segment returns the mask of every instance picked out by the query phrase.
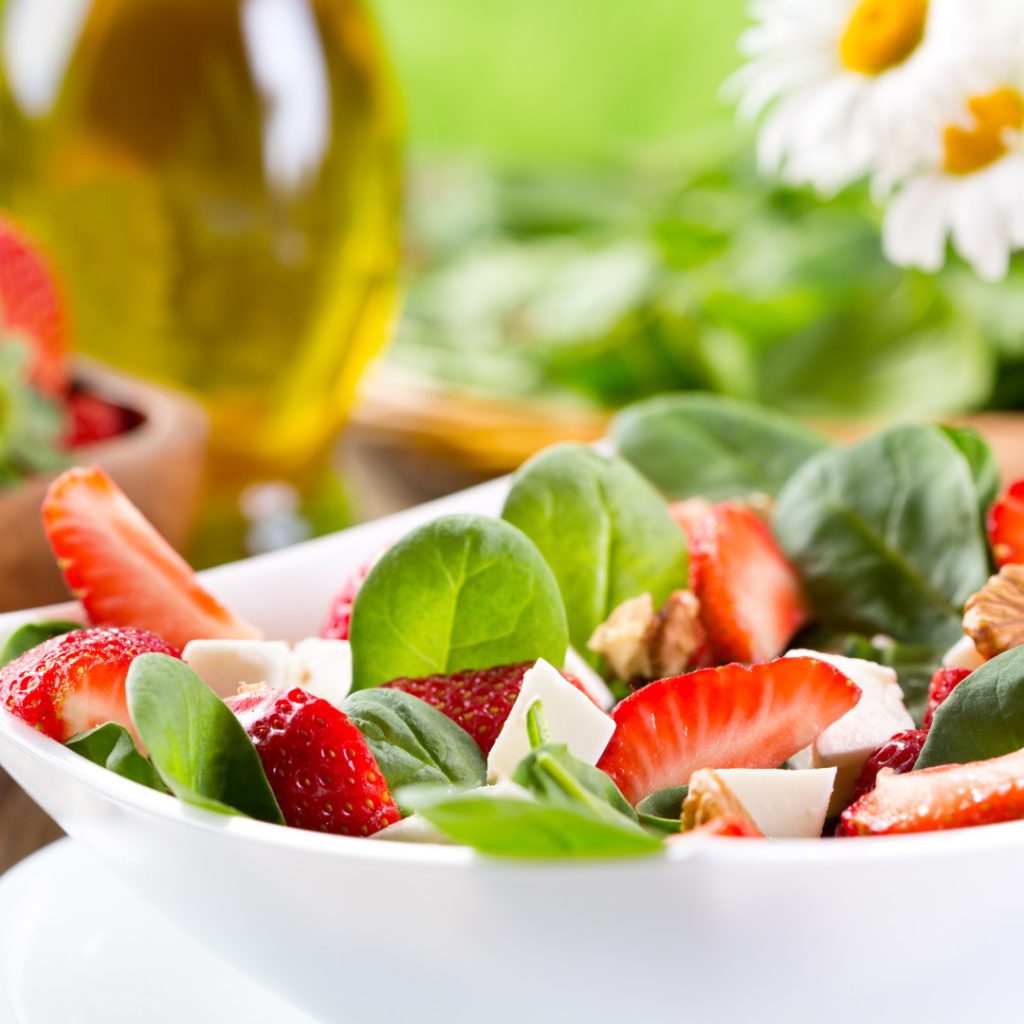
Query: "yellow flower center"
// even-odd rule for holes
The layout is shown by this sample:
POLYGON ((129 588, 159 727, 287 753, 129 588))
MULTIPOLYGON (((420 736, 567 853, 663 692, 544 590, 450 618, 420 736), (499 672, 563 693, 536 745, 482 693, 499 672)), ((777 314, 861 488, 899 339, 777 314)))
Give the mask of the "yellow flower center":
POLYGON ((840 54, 842 62, 848 69, 867 75, 878 75, 902 63, 913 53, 924 37, 928 10, 928 0, 861 0, 853 12, 840 41, 840 54))
POLYGON ((1005 87, 985 95, 971 98, 966 105, 973 119, 973 126, 948 125, 944 133, 944 171, 956 175, 965 175, 977 172, 997 161, 1007 153, 1006 132, 1024 129, 1024 98, 1016 89, 1005 87))

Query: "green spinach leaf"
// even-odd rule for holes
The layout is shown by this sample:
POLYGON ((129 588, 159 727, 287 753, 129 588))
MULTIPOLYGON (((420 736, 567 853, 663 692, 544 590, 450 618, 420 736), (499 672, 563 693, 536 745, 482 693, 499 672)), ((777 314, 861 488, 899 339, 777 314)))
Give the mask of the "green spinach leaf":
POLYGON ((960 683, 939 707, 933 719, 927 740, 915 767, 922 768, 951 763, 964 763, 996 757, 1024 748, 1024 647, 1016 647, 988 661, 960 683))
POLYGON ((585 647, 597 626, 622 602, 649 591, 658 607, 673 589, 687 586, 688 560, 685 537, 669 513, 664 499, 647 480, 622 459, 605 457, 587 446, 570 444, 551 447, 529 460, 516 475, 502 515, 533 540, 555 573, 567 608, 570 642, 597 667, 601 660, 585 647))
POLYGON ((24 625, 11 634, 0 651, 0 668, 33 648, 54 637, 83 628, 82 623, 58 620, 24 625))
POLYGON ((563 663, 568 642, 565 611, 555 577, 533 544, 522 532, 506 522, 477 515, 450 515, 421 526, 390 548, 370 572, 355 601, 351 627, 354 689, 368 688, 402 676, 414 677, 544 658, 557 666, 563 663))
POLYGON ((70 749, 98 765, 126 778, 160 792, 167 792, 151 762, 140 754, 130 733, 121 724, 110 722, 71 738, 64 744, 70 749))
POLYGON ((981 434, 974 428, 944 425, 940 428, 965 458, 970 469, 977 496, 981 523, 984 523, 987 512, 998 496, 1000 485, 1000 470, 994 451, 981 434))
POLYGON ((242 725, 222 700, 184 662, 163 654, 149 653, 135 658, 127 674, 126 689, 131 719, 163 783, 183 802, 222 813, 239 813, 272 823, 285 823, 257 753, 242 725))
POLYGON ((651 794, 638 803, 636 810, 641 823, 666 834, 673 834, 681 831, 682 806, 688 794, 688 785, 666 787, 651 794))
POLYGON ((792 419, 759 406, 734 399, 702 394, 679 394, 654 398, 634 405, 620 412, 612 423, 611 436, 621 454, 670 497, 679 499, 699 495, 716 501, 759 493, 775 495, 798 467, 828 444, 824 438, 792 419))
POLYGON ((486 761, 476 741, 463 729, 440 711, 415 696, 397 690, 373 689, 350 694, 342 709, 362 733, 371 749, 392 793, 404 785, 436 784, 467 788, 482 786, 486 781, 486 761))
POLYGON ((774 533, 801 574, 816 617, 831 628, 864 633, 882 632, 904 642, 937 645, 952 643, 961 633, 961 608, 968 597, 983 585, 988 575, 988 556, 982 538, 976 493, 967 462, 937 427, 906 425, 892 428, 847 448, 827 449, 811 459, 797 471, 780 493, 773 515, 774 533))

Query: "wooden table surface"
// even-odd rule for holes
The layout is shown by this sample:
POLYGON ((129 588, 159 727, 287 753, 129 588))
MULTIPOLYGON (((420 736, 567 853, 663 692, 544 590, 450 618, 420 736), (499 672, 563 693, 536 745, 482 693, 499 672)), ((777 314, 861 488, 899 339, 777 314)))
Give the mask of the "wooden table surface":
MULTIPOLYGON (((389 446, 381 448, 370 438, 358 434, 348 438, 339 448, 338 460, 343 474, 356 498, 363 518, 376 518, 479 482, 479 478, 412 451, 400 452, 389 446)), ((21 860, 62 835, 58 828, 4 772, 0 769, 0 874, 21 860)))

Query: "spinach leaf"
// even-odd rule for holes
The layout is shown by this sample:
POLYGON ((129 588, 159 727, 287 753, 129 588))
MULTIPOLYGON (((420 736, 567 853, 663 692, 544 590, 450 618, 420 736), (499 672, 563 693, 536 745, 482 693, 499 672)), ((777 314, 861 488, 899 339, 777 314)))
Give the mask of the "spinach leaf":
POLYGON ((64 743, 67 747, 96 764, 126 778, 160 792, 166 792, 151 762, 140 754, 130 733, 121 724, 110 722, 73 737, 64 743))
POLYGON ((14 631, 8 638, 0 652, 0 668, 23 654, 51 638, 84 628, 81 623, 57 620, 38 623, 27 624, 14 631))
POLYGON ((477 515, 444 516, 411 532, 386 552, 367 577, 355 601, 351 629, 355 690, 370 687, 403 676, 415 677, 545 658, 555 665, 562 665, 568 643, 565 611, 555 577, 533 544, 522 532, 506 522, 477 515))
POLYGON ((672 499, 700 495, 716 501, 758 493, 776 495, 788 478, 809 458, 827 446, 826 440, 793 419, 753 404, 734 399, 703 394, 678 394, 654 398, 626 408, 613 421, 610 434, 620 453, 672 499))
POLYGON ((343 704, 343 711, 362 732, 393 794, 401 785, 436 784, 467 788, 482 786, 486 781, 486 761, 476 741, 463 729, 440 711, 415 696, 397 690, 376 689, 352 693, 343 704))
POLYGON ((990 660, 970 674, 939 707, 933 719, 925 745, 915 767, 922 768, 951 763, 964 763, 1000 756, 1024 748, 1024 647, 1016 647, 990 660))
POLYGON ((529 460, 517 473, 502 514, 534 541, 556 575, 568 614, 570 642, 596 667, 601 660, 585 647, 597 626, 622 602, 649 591, 659 607, 673 589, 687 586, 688 559, 684 535, 669 514, 666 503, 651 484, 622 459, 606 457, 583 445, 568 444, 551 447, 529 460))
POLYGON ((688 794, 688 785, 666 787, 651 794, 639 802, 636 809, 641 823, 666 834, 673 834, 682 831, 682 806, 688 794))
POLYGON ((561 803, 487 795, 480 789, 453 795, 437 792, 405 796, 420 814, 451 839, 489 855, 518 858, 603 857, 621 857, 655 853, 663 847, 662 842, 622 815, 615 818, 597 814, 581 805, 571 806, 561 803))
POLYGON ((882 632, 904 642, 939 645, 954 642, 961 633, 961 610, 964 603, 988 578, 988 555, 982 538, 976 493, 966 461, 937 427, 903 424, 892 428, 849 447, 830 449, 816 455, 797 471, 780 493, 773 515, 774 533, 800 573, 817 618, 832 628, 864 633, 882 632))
POLYGON ((973 479, 978 502, 981 523, 983 524, 988 511, 998 496, 1000 484, 1000 470, 994 451, 981 434, 973 428, 944 425, 939 428, 966 459, 973 479))
POLYGON ((125 685, 131 718, 163 783, 183 802, 222 813, 239 813, 282 825, 283 818, 257 753, 242 725, 222 700, 182 661, 163 654, 149 653, 137 657, 131 664, 125 685))

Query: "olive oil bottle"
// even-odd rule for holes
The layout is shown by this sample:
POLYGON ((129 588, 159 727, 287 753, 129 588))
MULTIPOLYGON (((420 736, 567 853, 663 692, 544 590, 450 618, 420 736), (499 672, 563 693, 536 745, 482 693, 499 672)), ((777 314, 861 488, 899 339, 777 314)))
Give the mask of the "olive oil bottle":
POLYGON ((215 519, 231 520, 242 492, 256 483, 283 482, 305 496, 314 488, 364 365, 383 345, 392 315, 398 254, 399 152, 395 96, 380 42, 359 0, 9 0, 0 6, 0 201, 47 246, 62 276, 79 349, 103 361, 184 389, 201 399, 212 417, 210 480, 215 519))

